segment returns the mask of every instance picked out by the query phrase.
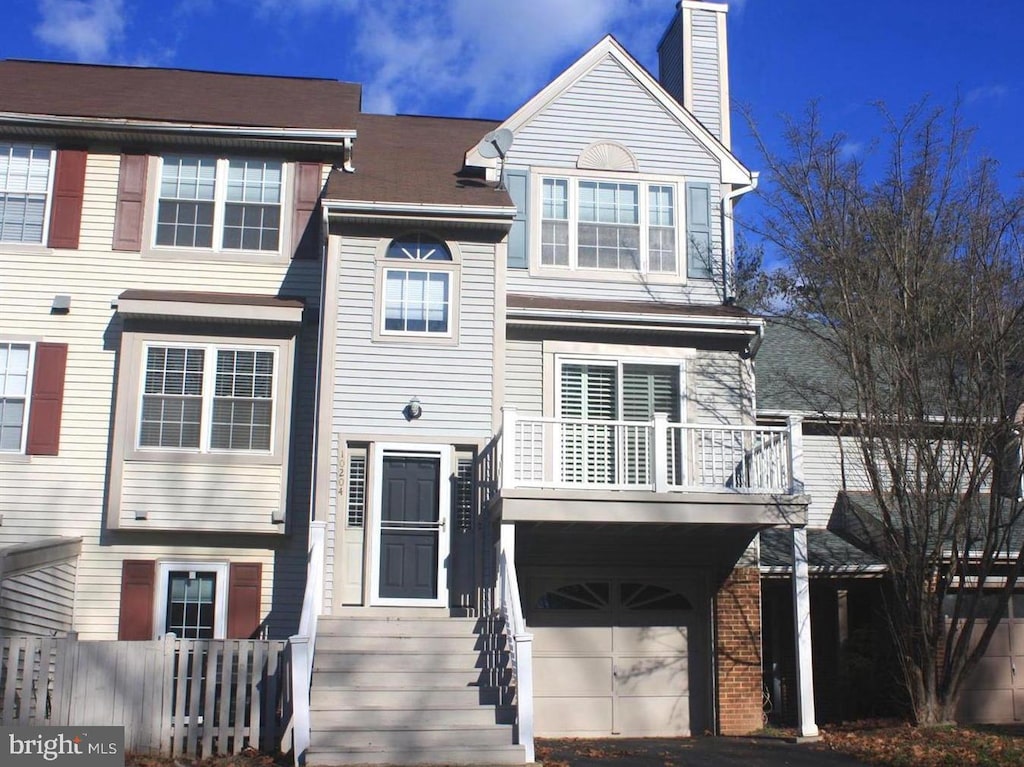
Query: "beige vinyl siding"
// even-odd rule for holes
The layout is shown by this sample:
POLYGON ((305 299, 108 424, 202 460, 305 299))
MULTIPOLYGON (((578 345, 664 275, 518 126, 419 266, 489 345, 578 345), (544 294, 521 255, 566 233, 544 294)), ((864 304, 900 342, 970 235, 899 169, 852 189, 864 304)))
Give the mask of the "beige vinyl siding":
MULTIPOLYGON (((80 249, 63 251, 0 244, 0 336, 69 343, 59 456, 0 456, 0 546, 56 535, 83 536, 74 629, 85 639, 116 638, 122 560, 169 558, 263 563, 263 611, 270 616, 270 632, 284 637, 296 627, 287 625, 300 600, 305 576, 305 527, 310 499, 291 497, 290 521, 295 535, 273 541, 238 536, 250 530, 243 524, 232 535, 152 534, 139 531, 103 532, 106 462, 111 438, 115 372, 122 322, 110 303, 124 290, 133 288, 300 295, 315 305, 321 268, 317 261, 265 263, 218 261, 164 261, 129 252, 111 252, 120 153, 93 149, 88 156, 80 249), (50 303, 55 294, 71 295, 71 309, 67 315, 50 315, 50 303)), ((301 427, 308 434, 313 401, 311 397, 292 413, 293 444, 301 427)), ((300 360, 305 377, 312 378, 312 362, 300 360)), ((308 451, 293 453, 292 460, 308 462, 308 451)), ((156 209, 149 199, 148 214, 156 209)))
POLYGON ((493 244, 461 243, 461 284, 459 302, 458 345, 418 337, 376 342, 372 340, 374 322, 379 321, 379 310, 374 304, 375 256, 380 239, 345 237, 341 248, 335 380, 334 427, 339 433, 447 437, 455 434, 486 439, 491 435, 495 282, 493 244), (412 396, 418 396, 423 408, 423 417, 412 423, 406 422, 402 411, 412 396))
POLYGON ((704 350, 693 360, 687 363, 688 393, 688 411, 687 420, 694 423, 715 424, 749 424, 753 422, 751 414, 753 392, 746 365, 735 352, 712 351, 704 350))
POLYGON ((71 629, 76 575, 76 565, 74 561, 64 561, 7 577, 0 581, 0 636, 23 635, 45 636, 64 635, 71 629))
POLYGON ((710 12, 692 12, 693 113, 715 136, 722 137, 721 105, 721 89, 719 65, 718 34, 718 13, 710 12))
POLYGON ((516 407, 522 414, 539 416, 543 414, 543 351, 542 342, 538 340, 507 340, 506 345, 505 403, 516 407))
POLYGON ((120 524, 124 529, 195 530, 244 530, 248 532, 277 532, 279 527, 272 522, 273 516, 280 511, 283 496, 281 486, 284 471, 281 466, 260 464, 244 465, 215 465, 159 461, 131 461, 125 463, 121 505, 120 524), (137 514, 146 514, 146 519, 137 519, 137 514))
POLYGON ((805 434, 803 438, 803 454, 805 490, 811 497, 808 512, 808 526, 822 528, 826 527, 834 507, 837 495, 842 490, 859 491, 871 488, 855 438, 805 434))

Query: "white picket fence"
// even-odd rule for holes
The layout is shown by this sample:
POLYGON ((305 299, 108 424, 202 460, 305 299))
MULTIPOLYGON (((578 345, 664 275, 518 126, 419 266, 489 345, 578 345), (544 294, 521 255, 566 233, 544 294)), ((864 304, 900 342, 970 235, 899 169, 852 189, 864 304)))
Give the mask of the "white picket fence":
POLYGON ((0 725, 125 726, 125 749, 130 752, 198 756, 238 753, 247 748, 278 752, 292 713, 287 672, 287 642, 255 640, 184 640, 172 636, 152 641, 81 641, 71 638, 9 637, 0 640, 0 725))

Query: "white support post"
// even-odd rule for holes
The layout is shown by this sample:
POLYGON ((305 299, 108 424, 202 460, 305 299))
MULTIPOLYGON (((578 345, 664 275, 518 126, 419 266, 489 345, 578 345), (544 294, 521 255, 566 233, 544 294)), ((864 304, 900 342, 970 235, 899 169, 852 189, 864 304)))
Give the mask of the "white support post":
POLYGON ((804 479, 802 433, 802 418, 798 416, 789 416, 786 421, 789 428, 790 466, 790 493, 795 494, 802 494, 804 490, 804 479))
POLYGON ((517 407, 505 405, 501 408, 502 414, 501 459, 501 487, 510 489, 516 486, 517 480, 515 446, 516 446, 517 416, 517 407))
POLYGON ((668 464, 671 457, 668 447, 668 415, 664 413, 654 413, 653 442, 651 452, 651 459, 653 463, 654 481, 654 491, 660 493, 669 492, 669 479, 668 464))
POLYGON ((309 637, 295 635, 290 638, 291 655, 292 703, 293 708, 292 717, 293 751, 294 765, 300 767, 306 763, 306 755, 310 745, 310 701, 309 697, 310 681, 310 666, 309 637))
POLYGON ((792 532, 792 550, 793 570, 792 579, 796 651, 796 669, 798 696, 798 724, 800 736, 806 738, 816 738, 819 734, 815 721, 809 582, 807 554, 807 530, 802 527, 793 527, 792 532))
POLYGON ((515 561, 515 523, 502 523, 500 526, 500 552, 505 554, 508 564, 513 565, 515 561))
POLYGON ((525 754, 525 762, 529 764, 535 762, 534 729, 534 721, 533 706, 534 700, 532 662, 532 645, 533 635, 529 633, 517 633, 514 638, 516 645, 517 669, 517 698, 519 737, 519 744, 524 746, 525 754))

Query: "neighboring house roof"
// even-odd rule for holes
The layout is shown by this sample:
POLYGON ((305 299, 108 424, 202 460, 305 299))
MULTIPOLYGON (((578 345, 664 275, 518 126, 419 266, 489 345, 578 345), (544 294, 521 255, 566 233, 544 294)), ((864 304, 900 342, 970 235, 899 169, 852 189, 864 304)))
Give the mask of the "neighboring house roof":
MULTIPOLYGON (((829 523, 830 529, 861 550, 870 551, 880 547, 884 532, 882 512, 873 493, 869 491, 842 491, 838 495, 833 513, 829 523)), ((1006 555, 1014 557, 1024 544, 1024 519, 1014 512, 1014 503, 1003 503, 1001 509, 1004 521, 1000 525, 1007 526, 1006 555)), ((983 536, 991 497, 989 493, 979 493, 973 499, 977 513, 971 512, 971 518, 977 520, 979 536, 983 536)), ((981 538, 979 544, 985 543, 981 538)))
POLYGON ((232 74, 190 70, 58 63, 17 60, 0 60, 0 115, 57 115, 71 117, 233 126, 256 126, 335 130, 352 130, 360 107, 361 86, 329 79, 232 74))
POLYGON ((354 172, 334 171, 328 181, 324 197, 326 206, 333 209, 360 207, 341 203, 371 203, 374 210, 385 212, 390 204, 407 211, 411 207, 469 206, 487 208, 503 208, 510 219, 516 209, 507 191, 497 191, 495 182, 488 182, 478 173, 465 170, 463 164, 464 154, 497 124, 491 121, 434 117, 371 115, 360 114, 357 123, 358 138, 355 142, 352 160, 354 172))
MULTIPOLYGON (((830 530, 807 529, 809 571, 821 574, 861 574, 881 572, 885 567, 879 559, 851 544, 830 530)), ((792 567, 792 534, 789 529, 773 528, 762 531, 760 538, 760 564, 763 571, 789 573, 792 567)))
MULTIPOLYGON (((695 137, 698 142, 719 162, 722 183, 747 186, 757 179, 716 136, 712 134, 696 117, 669 95, 653 76, 629 54, 613 36, 607 35, 500 125, 514 132, 530 121, 550 103, 608 56, 618 61, 635 80, 643 88, 670 114, 695 137)), ((494 161, 482 156, 474 145, 467 147, 466 164, 476 167, 494 167, 494 161)))
POLYGON ((757 385, 757 403, 759 411, 783 412, 795 414, 820 413, 847 413, 855 411, 849 378, 831 361, 829 352, 818 334, 827 332, 824 326, 806 322, 771 320, 766 325, 764 338, 754 362, 757 385))

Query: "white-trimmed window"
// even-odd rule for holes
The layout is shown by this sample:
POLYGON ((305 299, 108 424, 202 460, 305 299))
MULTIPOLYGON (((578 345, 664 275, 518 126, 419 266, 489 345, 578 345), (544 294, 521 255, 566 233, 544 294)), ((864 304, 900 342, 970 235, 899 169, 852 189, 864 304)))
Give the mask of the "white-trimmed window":
POLYGON ((414 235, 393 240, 386 250, 383 271, 383 295, 380 331, 381 335, 415 335, 448 337, 452 335, 453 292, 455 281, 453 258, 448 248, 440 241, 425 235, 414 235))
POLYGON ((26 143, 0 142, 0 242, 43 243, 46 232, 54 153, 52 147, 26 143))
POLYGON ((0 342, 0 451, 21 453, 25 451, 30 394, 30 385, 32 369, 32 343, 0 342))
POLYGON ((281 252, 284 169, 282 161, 183 155, 166 155, 161 159, 154 243, 156 247, 273 253, 281 252))
POLYGON ((675 184, 579 178, 542 177, 541 184, 540 266, 544 268, 560 268, 674 275, 679 271, 679 239, 677 189, 675 184))
POLYGON ((140 412, 137 444, 140 449, 163 449, 208 452, 270 452, 273 442, 278 355, 276 349, 234 345, 150 344, 145 345, 140 412))
POLYGON ((158 570, 158 584, 155 622, 158 636, 171 633, 180 638, 199 639, 222 638, 226 636, 227 620, 226 606, 229 568, 227 563, 183 562, 160 562, 158 570))

